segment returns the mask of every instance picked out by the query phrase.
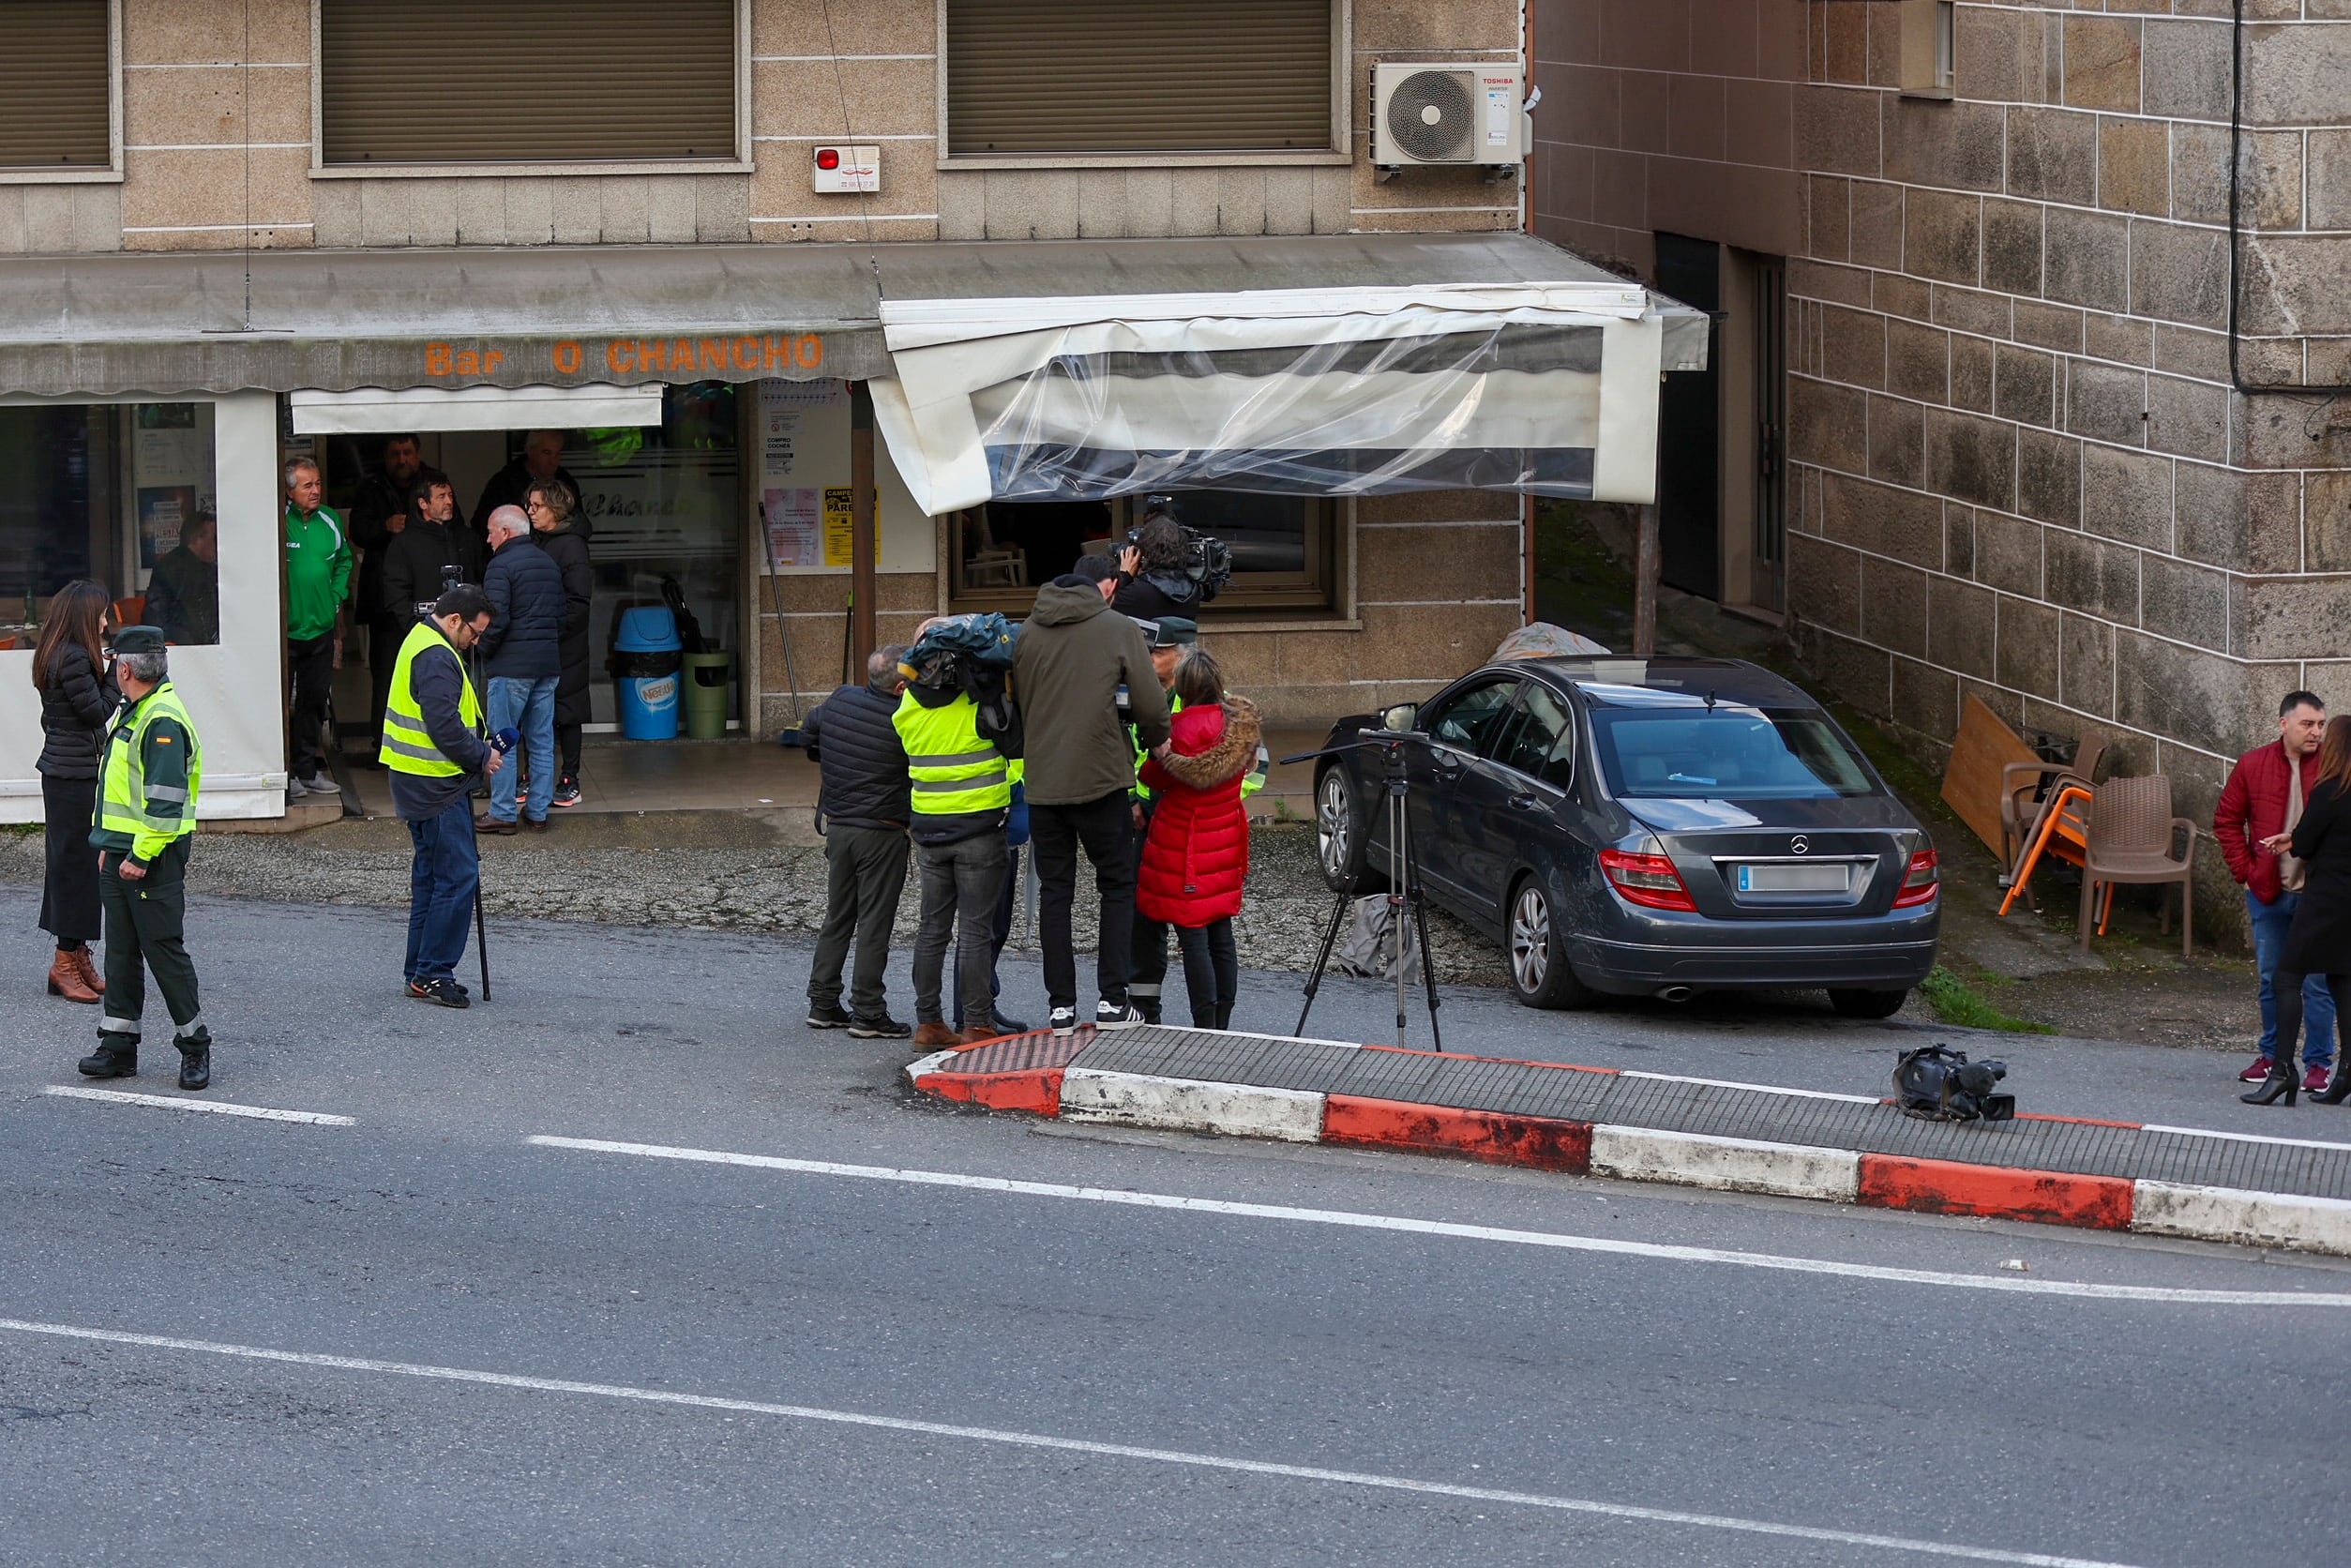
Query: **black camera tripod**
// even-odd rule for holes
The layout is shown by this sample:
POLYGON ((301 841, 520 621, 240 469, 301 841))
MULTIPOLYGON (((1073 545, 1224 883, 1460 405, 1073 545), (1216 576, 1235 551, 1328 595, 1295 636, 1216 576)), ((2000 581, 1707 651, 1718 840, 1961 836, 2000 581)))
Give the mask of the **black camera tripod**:
MULTIPOLYGON (((1408 805, 1409 783, 1404 750, 1408 744, 1426 744, 1427 736, 1422 732, 1363 730, 1358 741, 1280 759, 1285 764, 1359 750, 1371 752, 1379 761, 1383 788, 1387 848, 1387 902, 1398 949, 1394 968, 1396 994, 1396 1046, 1406 1046, 1409 976, 1403 950, 1407 909, 1417 939, 1433 1048, 1443 1051, 1438 1016, 1439 1003, 1426 922, 1426 904, 1410 835, 1408 805)), ((1295 1033, 1303 1036, 1320 982, 1338 936, 1353 910, 1367 866, 1369 832, 1349 846, 1347 885, 1338 895, 1304 987, 1304 1003, 1295 1033)))

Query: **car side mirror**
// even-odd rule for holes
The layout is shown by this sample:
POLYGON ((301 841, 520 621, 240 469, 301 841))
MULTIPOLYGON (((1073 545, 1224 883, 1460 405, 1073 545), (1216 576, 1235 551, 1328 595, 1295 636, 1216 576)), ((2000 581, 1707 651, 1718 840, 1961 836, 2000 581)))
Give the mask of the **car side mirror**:
POLYGON ((1384 710, 1381 716, 1382 729, 1394 732, 1409 732, 1413 728, 1417 711, 1417 704, 1407 703, 1394 705, 1384 710))

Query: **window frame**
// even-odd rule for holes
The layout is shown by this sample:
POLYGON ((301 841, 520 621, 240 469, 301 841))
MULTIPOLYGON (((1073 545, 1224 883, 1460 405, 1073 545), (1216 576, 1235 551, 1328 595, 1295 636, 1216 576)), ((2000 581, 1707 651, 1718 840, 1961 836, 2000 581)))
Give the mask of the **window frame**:
MULTIPOLYGON (((1198 617, 1204 626, 1228 626, 1243 630, 1262 624, 1303 624, 1328 630, 1350 624, 1353 607, 1349 540, 1354 520, 1352 506, 1345 497, 1309 495, 1297 498, 1306 505, 1305 569, 1293 573, 1251 573, 1249 582, 1237 578, 1198 617)), ((964 560, 962 513, 942 516, 942 601, 951 614, 997 611, 1012 616, 1025 615, 1032 606, 1038 583, 1011 588, 966 588, 959 582, 964 560)), ((1138 496, 1111 498, 1111 538, 1115 542, 1135 525, 1138 496)))
POLYGON ((753 0, 734 0, 734 154, 726 158, 484 162, 330 163, 324 159, 323 0, 309 0, 310 178, 324 179, 499 178, 681 174, 748 174, 755 171, 752 106, 753 0))
POLYGON ((67 168, 35 165, 0 165, 0 185, 70 184, 120 184, 124 179, 124 67, 122 42, 122 0, 106 0, 108 37, 107 80, 108 83, 109 158, 107 165, 67 168))
POLYGON ((936 169, 941 170, 1028 170, 1279 166, 1350 166, 1354 160, 1350 68, 1352 5, 1347 0, 1332 0, 1330 147, 1320 150, 1241 152, 1221 150, 1133 153, 950 154, 948 9, 955 0, 936 0, 935 83, 936 169))
POLYGON ((1581 749, 1578 744, 1576 706, 1568 696, 1543 681, 1530 675, 1522 680, 1513 709, 1484 760, 1513 779, 1565 795, 1572 794, 1578 776, 1581 749), (1515 741, 1520 728, 1530 719, 1530 701, 1538 694, 1558 705, 1564 722, 1544 757, 1545 766, 1564 750, 1568 779, 1564 783, 1528 772, 1510 761, 1503 753, 1506 745, 1515 741))
POLYGON ((1902 97, 1951 101, 1955 97, 1956 56, 1954 0, 1901 0, 1898 22, 1899 91, 1902 97))

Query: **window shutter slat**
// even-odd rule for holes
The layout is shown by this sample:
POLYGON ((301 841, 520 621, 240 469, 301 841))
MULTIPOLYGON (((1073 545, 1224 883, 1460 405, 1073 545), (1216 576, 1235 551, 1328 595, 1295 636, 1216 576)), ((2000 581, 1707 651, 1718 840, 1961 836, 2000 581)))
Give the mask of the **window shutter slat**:
POLYGON ((1189 0, 1157 7, 1132 0, 951 0, 948 8, 948 137, 950 154, 984 155, 1330 150, 1332 143, 1332 7, 1329 0, 1189 0))
POLYGON ((321 0, 321 128, 324 160, 327 165, 731 160, 736 157, 736 3, 726 0, 321 0))
POLYGON ((106 0, 0 0, 0 168, 108 168, 112 164, 109 19, 106 0))

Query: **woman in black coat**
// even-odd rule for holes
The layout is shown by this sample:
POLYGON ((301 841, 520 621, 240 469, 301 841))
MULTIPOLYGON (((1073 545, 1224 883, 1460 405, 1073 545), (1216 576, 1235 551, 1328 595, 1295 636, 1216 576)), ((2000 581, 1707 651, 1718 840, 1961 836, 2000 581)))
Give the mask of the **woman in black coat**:
POLYGON ((2298 1082, 2293 1049, 2300 1035, 2303 1011, 2302 987, 2309 974, 2323 973, 2338 1003, 2337 1048, 2328 1089, 2315 1097, 2322 1104, 2339 1104, 2351 1095, 2350 1018, 2344 1013, 2351 1008, 2351 716, 2338 716, 2328 721, 2322 742, 2318 776, 2294 829, 2264 840, 2259 848, 2274 854, 2289 851, 2304 864, 2304 884, 2274 979, 2281 1056, 2274 1058, 2270 1074, 2253 1091, 2238 1097, 2250 1104, 2268 1105, 2283 1096, 2289 1107, 2296 1103, 2298 1082))
POLYGON ((49 994, 85 1003, 99 1003, 105 987, 87 945, 101 935, 98 865, 89 842, 105 731, 120 701, 106 663, 102 643, 112 617, 108 591, 95 582, 78 579, 62 588, 47 605, 31 675, 41 695, 44 745, 36 767, 42 776, 46 846, 46 874, 39 927, 55 938, 56 953, 46 982, 49 994))
POLYGON ((559 807, 579 806, 581 798, 579 784, 583 726, 592 719, 590 627, 594 578, 589 556, 589 524, 580 512, 578 495, 561 476, 530 484, 523 498, 537 545, 557 564, 562 575, 567 607, 559 648, 562 667, 556 697, 555 716, 560 772, 551 804, 559 807))

